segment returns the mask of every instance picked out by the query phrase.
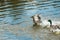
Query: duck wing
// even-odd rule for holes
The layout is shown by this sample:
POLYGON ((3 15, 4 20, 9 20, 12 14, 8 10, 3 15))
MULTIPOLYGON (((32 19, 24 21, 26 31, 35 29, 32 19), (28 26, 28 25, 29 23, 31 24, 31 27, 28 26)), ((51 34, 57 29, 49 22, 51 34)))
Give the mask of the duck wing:
POLYGON ((56 25, 57 28, 60 29, 60 26, 56 25))

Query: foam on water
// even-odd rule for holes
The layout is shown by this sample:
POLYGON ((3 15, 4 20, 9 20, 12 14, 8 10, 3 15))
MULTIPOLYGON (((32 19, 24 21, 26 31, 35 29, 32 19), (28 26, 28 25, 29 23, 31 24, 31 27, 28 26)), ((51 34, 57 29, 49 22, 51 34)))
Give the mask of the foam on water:
POLYGON ((46 20, 42 20, 42 23, 39 24, 43 27, 44 27, 48 25, 49 27, 50 23, 46 20))
MULTIPOLYGON (((47 21, 49 20, 42 20, 41 26, 42 24, 43 28, 45 26, 49 26, 51 24, 47 21)), ((60 25, 60 21, 52 21, 52 25, 60 25)))

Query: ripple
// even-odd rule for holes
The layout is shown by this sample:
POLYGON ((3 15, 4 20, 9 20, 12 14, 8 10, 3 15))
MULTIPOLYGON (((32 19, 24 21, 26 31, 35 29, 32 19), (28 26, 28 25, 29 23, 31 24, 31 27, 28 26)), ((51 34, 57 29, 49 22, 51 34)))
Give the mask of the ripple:
POLYGON ((0 10, 0 39, 3 40, 60 40, 60 35, 55 35, 51 33, 51 32, 44 28, 36 27, 33 26, 33 22, 31 18, 30 17, 36 14, 41 14, 42 19, 45 19, 43 20, 48 19, 52 19, 52 22, 54 19, 54 22, 60 23, 60 0, 37 0, 33 1, 35 0, 22 1, 16 0, 18 1, 14 0, 16 1, 10 0, 7 1, 2 3, 1 1, 0 10))
POLYGON ((59 16, 60 18, 59 14, 60 16, 59 12, 60 14, 59 10, 60 12, 60 0, 52 0, 54 1, 49 0, 48 1, 44 0, 46 1, 40 0, 36 1, 14 1, 16 2, 10 1, 6 1, 5 4, 3 3, 5 5, 1 6, 0 7, 0 17, 1 21, 4 19, 6 23, 8 19, 8 23, 12 24, 12 23, 13 20, 14 21, 13 25, 15 22, 16 24, 23 20, 24 19, 26 22, 26 18, 30 20, 31 20, 30 17, 31 16, 37 13, 37 14, 41 14, 42 16, 42 18, 47 18, 45 17, 54 19, 55 16, 56 20, 60 20, 59 16), (10 20, 11 19, 12 19, 12 21, 10 20), (19 19, 20 21, 18 21, 19 19), (29 17, 26 17, 27 16, 29 17), (9 21, 10 21, 10 22, 9 23, 9 21), (9 18, 10 17, 10 19, 9 18), (22 20, 21 20, 21 19, 22 19, 22 20))

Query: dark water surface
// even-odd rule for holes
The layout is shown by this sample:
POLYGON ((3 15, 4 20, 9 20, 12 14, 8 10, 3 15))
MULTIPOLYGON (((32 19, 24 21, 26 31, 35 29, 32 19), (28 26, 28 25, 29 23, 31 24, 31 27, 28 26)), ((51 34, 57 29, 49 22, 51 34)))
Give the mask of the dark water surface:
POLYGON ((33 23, 31 18, 29 18, 35 14, 41 14, 42 19, 51 19, 55 21, 59 21, 60 23, 60 0, 37 0, 33 1, 35 0, 22 1, 16 0, 18 1, 14 1, 10 0, 12 1, 5 1, 7 2, 2 1, 4 2, 0 1, 0 40, 60 40, 60 35, 56 35, 52 34, 47 30, 39 27, 35 28, 33 27, 33 23))

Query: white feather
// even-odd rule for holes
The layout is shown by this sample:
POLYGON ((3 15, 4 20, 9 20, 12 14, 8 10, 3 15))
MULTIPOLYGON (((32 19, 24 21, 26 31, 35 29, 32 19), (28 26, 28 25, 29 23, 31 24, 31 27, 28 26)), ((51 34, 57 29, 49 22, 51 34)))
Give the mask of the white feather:
POLYGON ((42 27, 49 26, 50 24, 47 20, 43 20, 40 24, 42 27))

